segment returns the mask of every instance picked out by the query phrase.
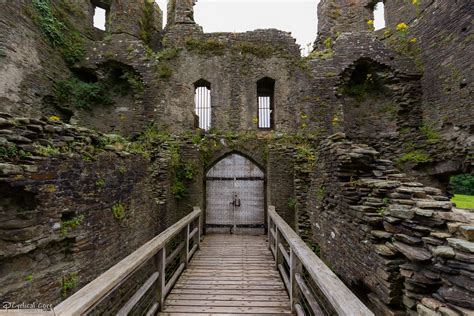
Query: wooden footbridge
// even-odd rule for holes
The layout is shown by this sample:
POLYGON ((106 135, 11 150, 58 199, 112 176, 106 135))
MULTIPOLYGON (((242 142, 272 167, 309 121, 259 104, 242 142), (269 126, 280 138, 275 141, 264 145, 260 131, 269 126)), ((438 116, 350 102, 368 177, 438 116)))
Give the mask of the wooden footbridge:
POLYGON ((202 235, 202 211, 197 207, 188 215, 148 242, 50 311, 37 314, 46 315, 152 315, 172 316, 179 315, 374 315, 306 245, 292 229, 276 212, 270 205, 267 214, 267 225, 268 235, 262 236, 234 235, 202 235), (125 285, 137 278, 137 274, 144 280, 130 296, 120 300, 120 307, 110 303, 111 297, 125 285))

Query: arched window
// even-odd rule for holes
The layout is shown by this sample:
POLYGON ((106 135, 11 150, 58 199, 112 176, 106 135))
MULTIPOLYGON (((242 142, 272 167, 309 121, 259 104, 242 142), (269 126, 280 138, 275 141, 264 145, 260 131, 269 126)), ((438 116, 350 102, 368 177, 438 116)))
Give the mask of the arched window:
POLYGON ((265 77, 258 81, 257 82, 257 91, 258 113, 258 127, 262 129, 269 129, 274 127, 274 94, 275 80, 268 77, 265 77))
POLYGON ((195 113, 198 118, 199 122, 198 123, 198 127, 204 130, 209 130, 211 126, 211 85, 208 81, 201 79, 194 84, 195 88, 195 113))
POLYGON ((385 19, 385 12, 384 3, 383 1, 379 1, 374 7, 374 12, 373 10, 374 18, 373 16, 374 26, 374 30, 378 30, 383 28, 386 26, 385 19))

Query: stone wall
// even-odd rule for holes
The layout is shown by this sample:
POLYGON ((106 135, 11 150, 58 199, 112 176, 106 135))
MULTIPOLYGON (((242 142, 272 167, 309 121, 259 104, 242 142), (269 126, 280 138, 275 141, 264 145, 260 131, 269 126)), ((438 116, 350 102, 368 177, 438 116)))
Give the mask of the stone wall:
MULTIPOLYGON (((81 128, 63 124, 53 119, 14 118, 7 114, 0 114, 0 210, 2 214, 0 229, 0 278, 2 285, 0 292, 1 301, 57 303, 99 275, 180 218, 180 214, 168 211, 170 190, 169 157, 166 152, 158 151, 154 154, 152 162, 140 154, 131 154, 130 144, 119 137, 107 136, 81 128)), ((122 300, 149 275, 149 271, 140 271, 121 291, 117 299, 122 300)))
POLYGON ((315 172, 311 184, 308 206, 312 228, 312 242, 319 246, 323 260, 350 286, 365 299, 363 293, 367 294, 373 309, 384 315, 426 313, 452 313, 469 314, 474 308, 473 304, 472 277, 469 266, 473 259, 474 245, 472 236, 474 217, 471 211, 454 208, 449 200, 439 189, 426 187, 397 170, 391 161, 380 159, 378 152, 366 145, 357 145, 347 140, 343 134, 335 134, 319 146, 315 172))

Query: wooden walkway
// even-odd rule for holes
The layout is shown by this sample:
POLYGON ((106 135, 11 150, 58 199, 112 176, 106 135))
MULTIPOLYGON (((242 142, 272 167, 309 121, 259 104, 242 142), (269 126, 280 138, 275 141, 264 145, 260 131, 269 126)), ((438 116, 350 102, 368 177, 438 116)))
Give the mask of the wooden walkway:
POLYGON ((281 278, 275 266, 275 262, 266 242, 266 236, 230 235, 206 235, 201 245, 201 249, 197 252, 169 295, 166 299, 163 310, 159 315, 166 316, 191 315, 233 315, 237 314, 266 315, 292 315, 290 307, 290 301, 281 278))

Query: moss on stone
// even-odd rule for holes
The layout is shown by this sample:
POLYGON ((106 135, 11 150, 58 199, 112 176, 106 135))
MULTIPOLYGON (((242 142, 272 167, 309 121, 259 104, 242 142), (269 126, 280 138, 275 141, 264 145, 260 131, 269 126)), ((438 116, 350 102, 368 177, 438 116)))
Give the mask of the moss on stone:
POLYGON ((433 161, 433 159, 426 153, 421 149, 417 149, 415 150, 414 150, 404 154, 396 160, 396 164, 400 166, 402 166, 408 163, 411 164, 418 164, 425 163, 433 161))
POLYGON ((226 45, 218 40, 213 38, 205 39, 188 38, 185 42, 186 49, 191 52, 197 53, 201 55, 223 55, 225 51, 226 45))
POLYGON ((34 9, 35 19, 39 25, 43 33, 48 39, 54 47, 58 49, 66 63, 70 66, 81 60, 85 52, 84 43, 84 39, 77 29, 75 29, 58 7, 52 5, 51 0, 33 0, 32 3, 34 9))

